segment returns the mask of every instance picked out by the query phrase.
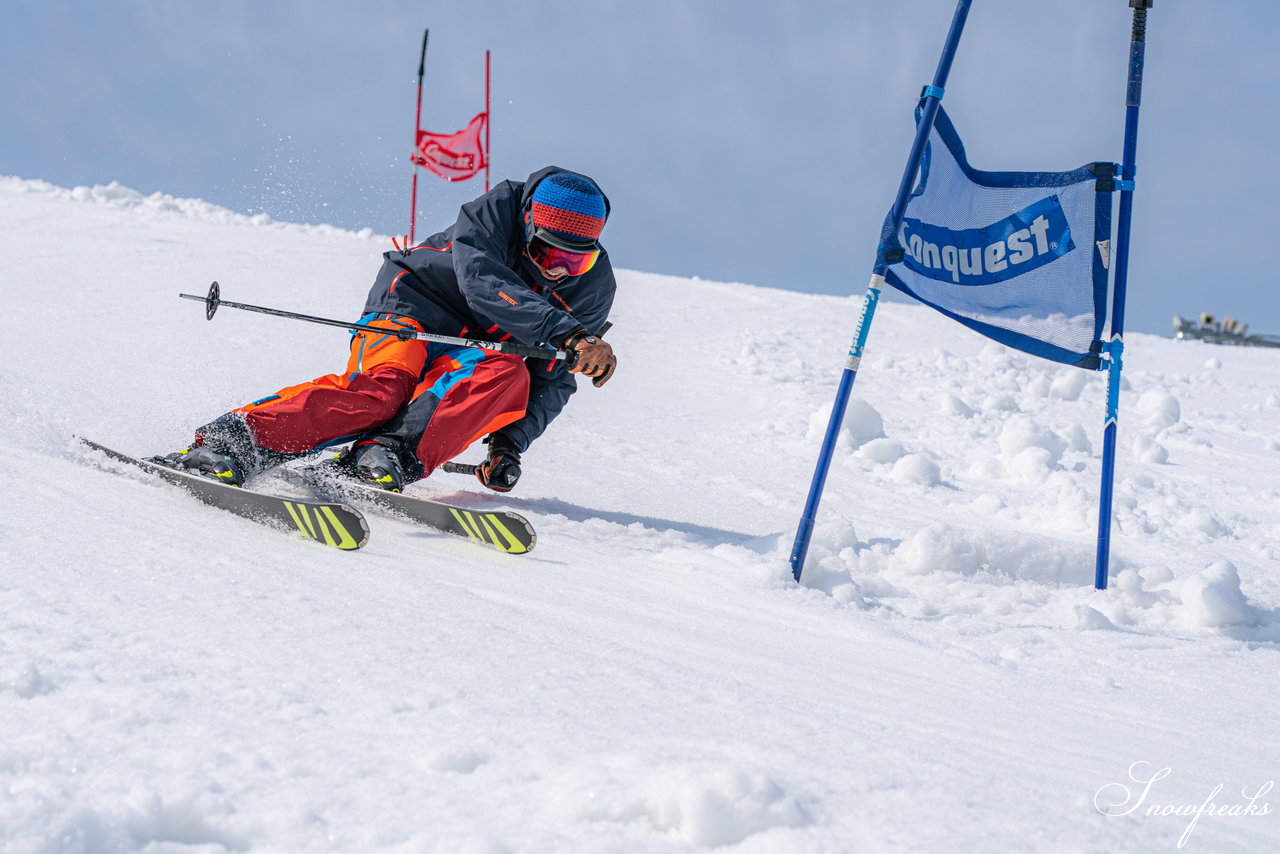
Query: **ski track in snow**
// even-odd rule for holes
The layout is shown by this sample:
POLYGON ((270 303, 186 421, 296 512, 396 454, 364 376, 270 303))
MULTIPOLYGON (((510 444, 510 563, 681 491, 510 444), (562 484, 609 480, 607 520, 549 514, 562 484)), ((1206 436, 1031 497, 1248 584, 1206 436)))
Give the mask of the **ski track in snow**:
MULTIPOLYGON (((137 474, 103 472, 73 434, 139 454, 179 448, 195 426, 241 402, 344 364, 345 336, 334 330, 224 309, 212 324, 177 292, 202 294, 215 277, 226 299, 352 318, 389 242, 376 235, 241 216, 201 201, 0 177, 0 267, 7 318, 0 400, 5 489, 0 538, 0 850, 7 852, 524 852, 1175 851, 1190 817, 1145 814, 1146 805, 1216 803, 1239 804, 1280 773, 1275 678, 1280 631, 1280 353, 1130 335, 1121 403, 1111 590, 1092 590, 1105 376, 1022 357, 918 306, 886 301, 878 312, 826 491, 802 589, 791 585, 787 557, 861 296, 827 297, 623 271, 614 319, 619 375, 602 391, 587 386, 527 456, 524 480, 512 496, 480 495, 466 479, 440 473, 413 491, 527 514, 539 532, 537 550, 517 559, 370 512, 370 545, 345 554, 223 514, 137 474), (1172 770, 1131 815, 1105 816, 1097 809, 1139 763, 1172 770)), ((1280 794, 1269 793, 1269 815, 1202 815, 1184 839, 1186 851, 1272 852, 1280 835, 1280 794)))

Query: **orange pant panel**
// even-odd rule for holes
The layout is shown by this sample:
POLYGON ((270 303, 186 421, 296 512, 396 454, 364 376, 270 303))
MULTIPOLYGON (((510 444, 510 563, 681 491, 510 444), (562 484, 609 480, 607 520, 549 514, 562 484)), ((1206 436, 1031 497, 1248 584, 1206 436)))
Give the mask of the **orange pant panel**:
MULTIPOLYGON (((328 374, 307 382, 287 387, 268 397, 233 410, 243 416, 255 441, 265 448, 288 453, 306 452, 332 441, 360 434, 389 420, 405 405, 426 364, 427 344, 417 340, 402 341, 394 336, 362 331, 353 336, 346 372, 342 375, 328 374)), ((375 320, 371 325, 393 330, 406 327, 421 331, 421 326, 407 317, 388 320, 375 320)))

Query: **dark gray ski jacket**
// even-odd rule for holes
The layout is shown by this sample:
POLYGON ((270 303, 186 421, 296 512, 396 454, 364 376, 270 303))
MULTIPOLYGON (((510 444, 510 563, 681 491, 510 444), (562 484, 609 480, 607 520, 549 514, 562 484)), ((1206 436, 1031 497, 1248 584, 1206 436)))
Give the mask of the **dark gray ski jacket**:
MULTIPOLYGON (((428 332, 493 341, 513 340, 524 345, 558 343, 579 328, 598 333, 609 315, 617 285, 605 250, 589 272, 553 283, 543 278, 525 253, 524 216, 537 183, 553 173, 570 171, 550 166, 533 173, 526 182, 504 181, 484 195, 462 206, 455 224, 406 251, 387 251, 363 312, 412 317, 428 332)), ((576 389, 576 380, 562 361, 525 360, 531 376, 530 398, 524 418, 500 430, 522 451, 547 428, 576 389)))

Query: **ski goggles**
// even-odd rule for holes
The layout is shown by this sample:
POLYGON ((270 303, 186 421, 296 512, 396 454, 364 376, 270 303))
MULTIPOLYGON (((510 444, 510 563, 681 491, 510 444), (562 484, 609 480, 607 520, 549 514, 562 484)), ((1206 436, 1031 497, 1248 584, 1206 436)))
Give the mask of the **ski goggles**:
POLYGON ((598 247, 574 251, 549 243, 538 229, 528 247, 529 258, 542 270, 549 273, 561 267, 567 276, 579 276, 589 271, 595 264, 600 254, 598 247))

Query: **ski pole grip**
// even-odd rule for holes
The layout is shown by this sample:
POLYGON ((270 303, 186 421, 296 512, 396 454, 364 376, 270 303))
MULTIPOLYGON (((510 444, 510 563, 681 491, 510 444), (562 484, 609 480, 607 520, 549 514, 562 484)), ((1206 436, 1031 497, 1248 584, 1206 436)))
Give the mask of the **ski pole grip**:
POLYGON ((541 347, 521 345, 517 344, 503 343, 500 351, 521 357, 548 360, 552 361, 563 359, 572 367, 572 351, 563 351, 541 347))
POLYGON ((444 463, 441 468, 447 473, 451 473, 469 475, 474 475, 479 467, 475 465, 460 463, 450 461, 444 463))

